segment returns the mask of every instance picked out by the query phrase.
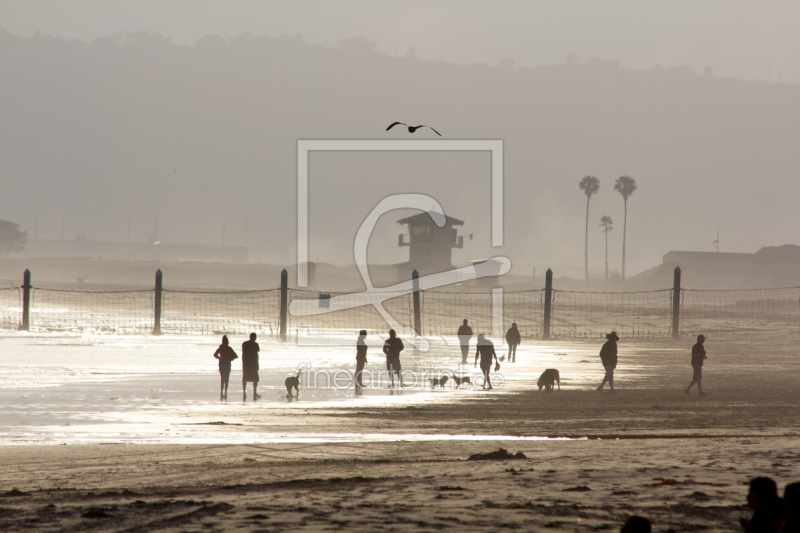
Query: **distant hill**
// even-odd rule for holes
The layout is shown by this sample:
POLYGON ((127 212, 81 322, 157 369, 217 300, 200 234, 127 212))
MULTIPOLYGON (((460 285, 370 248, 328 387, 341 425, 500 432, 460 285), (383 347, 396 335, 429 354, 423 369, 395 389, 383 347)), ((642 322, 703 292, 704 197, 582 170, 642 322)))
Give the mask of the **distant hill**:
MULTIPOLYGON (((228 243, 243 244, 246 218, 251 258, 278 264, 295 263, 296 139, 437 138, 432 132, 383 131, 393 120, 431 124, 447 138, 505 140, 505 248, 490 248, 488 158, 485 154, 400 155, 316 154, 311 159, 311 260, 342 264, 353 261, 352 236, 371 208, 389 192, 426 192, 438 199, 448 214, 465 221, 463 233, 475 236, 453 255, 456 264, 502 252, 518 264, 583 264, 585 198, 576 183, 590 173, 601 179, 600 193, 591 200, 590 261, 594 272, 603 266, 603 234, 597 226, 601 215, 611 215, 615 223, 609 238, 610 268, 620 270, 623 206, 612 180, 630 174, 640 185, 628 203, 628 271, 634 273, 660 263, 662 254, 674 249, 711 250, 720 225, 722 251, 752 251, 767 245, 798 241, 796 229, 800 224, 800 86, 722 79, 687 68, 629 71, 602 59, 533 68, 470 67, 376 54, 365 41, 351 40, 334 49, 309 44, 300 39, 245 35, 227 41, 215 35, 202 38, 193 47, 175 46, 162 36, 139 33, 115 36, 89 43, 40 36, 23 39, 0 29, 0 162, 2 218, 17 222, 33 236, 36 229, 41 237, 61 237, 62 214, 68 237, 78 232, 94 240, 126 240, 130 215, 134 241, 156 234, 163 241, 220 244, 224 218, 228 243)), ((397 215, 382 218, 370 244, 370 261, 387 264, 405 260, 407 251, 397 246, 397 215)))

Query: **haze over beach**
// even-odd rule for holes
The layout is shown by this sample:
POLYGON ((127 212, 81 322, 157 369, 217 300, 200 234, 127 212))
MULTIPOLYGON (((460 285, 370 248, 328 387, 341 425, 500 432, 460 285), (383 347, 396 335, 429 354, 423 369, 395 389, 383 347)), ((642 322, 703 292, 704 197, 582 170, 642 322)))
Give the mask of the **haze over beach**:
POLYGON ((799 438, 800 228, 800 5, 794 2, 454 1, 3 0, 0 4, 0 457, 0 531, 442 531, 729 531, 800 532, 799 438))

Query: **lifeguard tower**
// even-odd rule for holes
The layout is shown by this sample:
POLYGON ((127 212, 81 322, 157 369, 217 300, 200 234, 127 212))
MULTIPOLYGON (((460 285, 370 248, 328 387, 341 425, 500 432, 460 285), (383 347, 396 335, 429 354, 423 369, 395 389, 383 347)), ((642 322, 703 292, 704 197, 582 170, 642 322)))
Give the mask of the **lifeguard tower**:
POLYGON ((452 264, 452 248, 463 249, 463 236, 457 235, 457 229, 453 226, 463 226, 463 221, 447 216, 443 227, 436 226, 429 212, 425 212, 398 220, 398 225, 408 225, 408 234, 399 233, 398 246, 403 247, 409 247, 409 261, 392 265, 397 269, 399 280, 407 280, 411 278, 412 272, 415 268, 420 276, 447 271, 455 268, 452 264))

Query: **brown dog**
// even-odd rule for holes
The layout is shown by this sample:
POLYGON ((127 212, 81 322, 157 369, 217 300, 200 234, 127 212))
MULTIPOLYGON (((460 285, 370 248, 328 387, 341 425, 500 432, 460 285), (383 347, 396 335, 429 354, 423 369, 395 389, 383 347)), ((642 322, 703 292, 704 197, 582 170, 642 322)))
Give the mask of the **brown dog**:
POLYGON ((540 391, 544 387, 546 392, 551 392, 554 388, 555 381, 558 383, 558 389, 560 392, 560 377, 558 369, 546 369, 542 374, 538 380, 538 387, 540 391))
POLYGON ((462 384, 466 385, 471 384, 471 382, 470 377, 466 376, 463 377, 453 376, 453 378, 456 384, 456 388, 459 388, 462 384))
POLYGON ((285 382, 285 386, 287 390, 287 398, 293 397, 292 392, 292 387, 299 396, 299 380, 301 372, 299 369, 297 376, 291 376, 286 378, 285 382))
POLYGON ((446 383, 449 381, 449 377, 446 375, 439 378, 431 378, 432 385, 432 389, 438 386, 441 386, 441 388, 444 388, 446 383))

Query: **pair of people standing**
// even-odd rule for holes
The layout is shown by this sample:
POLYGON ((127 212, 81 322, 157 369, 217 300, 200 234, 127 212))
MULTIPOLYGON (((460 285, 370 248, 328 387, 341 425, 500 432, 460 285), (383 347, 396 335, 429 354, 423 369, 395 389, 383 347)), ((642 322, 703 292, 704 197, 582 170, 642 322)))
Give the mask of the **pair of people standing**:
MULTIPOLYGON (((405 349, 401 339, 396 336, 396 332, 393 329, 389 331, 389 337, 385 342, 383 348, 383 352, 386 356, 386 366, 389 373, 391 382, 390 387, 394 388, 394 375, 397 375, 400 385, 403 386, 401 372, 400 353, 405 349)), ((366 343, 367 330, 360 330, 357 342, 355 384, 356 394, 361 394, 363 387, 363 383, 362 376, 364 367, 367 362, 367 351, 368 347, 366 343)))
MULTIPOLYGON (((247 399, 246 389, 248 381, 253 383, 253 394, 255 400, 260 399, 261 395, 257 394, 257 388, 259 380, 259 355, 260 347, 256 341, 257 335, 251 332, 249 341, 245 341, 242 345, 242 362, 243 376, 242 380, 243 390, 243 400, 247 399)), ((238 358, 238 356, 230 345, 227 335, 223 335, 222 343, 214 353, 214 357, 219 360, 219 369, 221 380, 220 400, 227 400, 227 394, 232 361, 238 358)))
MULTIPOLYGON (((457 331, 462 354, 462 365, 466 365, 469 352, 469 345, 473 332, 471 328, 468 324, 468 320, 464 319, 462 324, 457 331)), ((516 323, 512 323, 511 327, 507 332, 505 338, 509 348, 508 357, 509 362, 516 362, 516 354, 517 346, 521 344, 521 336, 516 323)))

